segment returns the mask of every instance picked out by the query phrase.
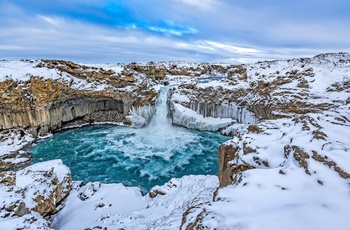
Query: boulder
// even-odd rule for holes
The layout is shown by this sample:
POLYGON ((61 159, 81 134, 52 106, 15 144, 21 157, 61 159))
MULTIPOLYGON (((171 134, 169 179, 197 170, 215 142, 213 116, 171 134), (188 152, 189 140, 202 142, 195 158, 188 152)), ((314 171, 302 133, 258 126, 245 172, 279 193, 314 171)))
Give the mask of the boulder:
POLYGON ((56 208, 68 195, 71 189, 72 180, 69 168, 64 165, 61 160, 54 160, 32 165, 16 172, 2 172, 0 175, 0 216, 3 218, 18 216, 16 217, 22 217, 26 215, 31 215, 36 212, 41 216, 44 217, 53 212, 56 208))

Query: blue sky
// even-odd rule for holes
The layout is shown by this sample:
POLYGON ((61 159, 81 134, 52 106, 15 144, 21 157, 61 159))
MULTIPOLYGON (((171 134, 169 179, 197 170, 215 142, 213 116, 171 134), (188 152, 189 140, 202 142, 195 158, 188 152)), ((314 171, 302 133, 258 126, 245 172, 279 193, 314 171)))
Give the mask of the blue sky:
POLYGON ((350 52, 350 0, 344 0, 232 0, 84 0, 0 0, 0 59, 44 58, 66 59, 86 63, 95 63, 138 62, 180 60, 203 62, 229 62, 233 63, 252 62, 269 59, 282 59, 305 56, 310 56, 326 52, 350 52))

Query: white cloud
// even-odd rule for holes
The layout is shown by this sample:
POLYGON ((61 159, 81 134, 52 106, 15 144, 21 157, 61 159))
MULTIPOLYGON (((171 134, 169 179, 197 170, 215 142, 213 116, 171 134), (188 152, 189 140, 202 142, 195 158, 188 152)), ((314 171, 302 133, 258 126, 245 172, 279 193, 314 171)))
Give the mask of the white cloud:
POLYGON ((37 17, 38 17, 51 25, 55 26, 59 26, 61 23, 60 24, 60 19, 52 17, 50 17, 42 15, 37 15, 37 17))
POLYGON ((250 48, 241 47, 225 44, 217 42, 211 41, 205 41, 207 40, 203 41, 203 44, 206 44, 214 48, 220 49, 227 52, 232 53, 246 54, 253 53, 259 53, 260 51, 256 49, 250 48))
POLYGON ((213 7, 218 3, 218 0, 177 0, 175 1, 181 2, 185 4, 199 8, 205 10, 211 9, 213 7))
POLYGON ((31 48, 27 47, 12 45, 0 45, 0 50, 9 50, 7 51, 16 50, 31 50, 29 49, 31 48))
POLYGON ((172 22, 168 23, 163 27, 157 26, 149 26, 148 28, 149 30, 157 32, 168 35, 172 35, 181 36, 185 34, 196 34, 198 31, 196 29, 180 25, 178 25, 172 22))
MULTIPOLYGON (((278 21, 271 23, 263 20, 260 25, 254 27, 253 23, 244 24, 247 28, 247 34, 253 31, 257 33, 249 36, 252 40, 245 40, 239 37, 237 30, 241 30, 243 26, 236 18, 245 18, 246 11, 236 10, 234 16, 230 17, 232 9, 225 6, 226 2, 206 1, 172 0, 180 1, 188 5, 195 5, 220 6, 204 16, 204 12, 186 8, 187 15, 192 11, 195 22, 188 23, 188 19, 191 15, 184 16, 180 14, 178 19, 170 17, 162 26, 150 26, 149 30, 159 31, 159 34, 150 32, 132 24, 127 27, 110 27, 56 16, 46 15, 32 15, 17 9, 11 10, 11 17, 4 17, 0 24, 1 58, 17 59, 28 58, 56 58, 84 62, 129 62, 136 61, 145 62, 150 61, 175 60, 225 62, 237 63, 246 62, 252 62, 269 59, 283 59, 304 56, 312 56, 322 52, 349 51, 343 47, 350 47, 350 43, 347 39, 350 35, 347 25, 337 22, 318 24, 305 23, 301 24, 278 21), (299 46, 290 47, 281 45, 282 42, 290 42, 299 43, 299 46), (319 42, 321 46, 310 46, 302 46, 307 42, 319 42), (321 44, 337 44, 332 46, 326 46, 321 44), (333 49, 339 46, 339 50, 333 49), (176 36, 163 36, 168 35, 178 35, 176 36)), ((251 19, 255 22, 263 17, 257 14, 251 19)), ((173 12, 179 12, 177 8, 173 12)))
POLYGON ((68 59, 74 61, 96 63, 106 62, 110 63, 117 62, 129 62, 136 61, 140 62, 155 61, 183 60, 200 62, 204 61, 240 63, 243 62, 253 62, 272 58, 283 59, 308 54, 313 55, 320 52, 316 50, 284 49, 260 47, 221 42, 219 41, 194 39, 190 40, 182 40, 181 37, 170 37, 151 35, 146 31, 135 28, 129 29, 108 28, 58 17, 52 17, 41 15, 33 18, 29 17, 19 21, 8 27, 0 26, 1 31, 0 38, 2 42, 0 49, 3 58, 45 58, 68 59))
POLYGON ((350 47, 350 41, 348 38, 350 35, 350 29, 349 24, 341 21, 327 21, 322 23, 308 22, 303 23, 287 22, 277 23, 273 25, 266 29, 266 34, 268 39, 277 43, 296 43, 301 45, 304 44, 311 45, 328 44, 334 47, 336 45, 341 46, 345 46, 350 47))
POLYGON ((185 49, 200 50, 205 52, 214 53, 220 53, 224 55, 239 54, 252 54, 261 53, 262 51, 253 48, 249 48, 220 43, 218 42, 202 40, 197 40, 199 41, 194 41, 191 43, 179 42, 175 45, 179 48, 185 49))

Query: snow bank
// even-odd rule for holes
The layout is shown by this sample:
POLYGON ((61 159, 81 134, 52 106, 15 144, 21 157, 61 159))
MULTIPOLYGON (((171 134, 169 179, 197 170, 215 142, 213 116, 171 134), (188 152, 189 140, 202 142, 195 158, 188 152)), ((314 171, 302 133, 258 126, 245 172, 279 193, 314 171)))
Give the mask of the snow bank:
MULTIPOLYGON (((34 164, 34 165, 29 166, 22 170, 17 171, 16 174, 16 186, 19 187, 23 187, 32 186, 36 184, 33 182, 33 178, 35 178, 34 174, 37 172, 53 172, 49 174, 56 175, 54 176, 58 179, 57 183, 63 183, 66 178, 70 176, 70 171, 68 167, 63 164, 62 160, 58 159, 57 160, 53 160, 34 164)), ((39 183, 43 181, 38 181, 37 186, 43 186, 39 183)))
POLYGON ((17 130, 18 131, 11 131, 5 134, 0 134, 0 149, 1 149, 0 153, 0 157, 6 155, 11 154, 11 152, 14 152, 19 150, 25 146, 33 141, 34 141, 34 139, 32 135, 24 133, 24 131, 21 135, 21 132, 17 130))
MULTIPOLYGON (((226 164, 230 167, 244 164, 248 164, 255 168, 240 172, 235 171, 233 177, 241 175, 242 180, 226 187, 220 188, 214 201, 203 205, 197 211, 189 214, 187 220, 200 219, 196 226, 205 226, 209 229, 232 229, 237 228, 246 230, 265 229, 338 229, 345 230, 349 227, 350 201, 349 190, 350 166, 350 160, 348 156, 350 145, 348 138, 350 123, 350 114, 348 110, 338 110, 337 113, 328 111, 323 114, 309 114, 294 120, 282 119, 263 122, 246 130, 242 129, 230 140, 226 144, 232 147, 234 159, 226 164)), ((186 221, 185 227, 189 225, 192 221, 186 221)))
POLYGON ((176 103, 172 103, 172 107, 173 109, 172 114, 172 118, 173 124, 179 125, 192 129, 196 129, 202 131, 217 131, 220 129, 228 126, 234 122, 235 121, 230 118, 222 118, 204 117, 200 115, 194 111, 181 105, 176 103))
POLYGON ((158 194, 153 199, 148 195, 142 197, 139 188, 126 187, 121 184, 111 184, 89 183, 81 187, 77 181, 75 187, 71 192, 64 205, 64 208, 54 218, 52 228, 63 230, 92 228, 98 226, 114 229, 124 228, 125 229, 179 229, 183 212, 193 205, 211 200, 213 192, 218 185, 218 180, 216 176, 186 176, 179 179, 173 179, 165 185, 153 187, 152 191, 158 194))
POLYGON ((74 229, 84 229, 88 227, 92 228, 95 226, 104 225, 105 227, 108 222, 108 228, 116 225, 114 223, 120 219, 124 219, 134 212, 141 209, 145 208, 147 204, 145 200, 143 200, 139 188, 126 187, 121 184, 101 184, 97 182, 95 183, 89 183, 82 187, 78 187, 72 190, 64 205, 63 209, 54 219, 52 226, 55 229, 67 230, 74 229))
POLYGON ((245 172, 243 181, 238 186, 233 185, 220 189, 218 195, 219 200, 203 207, 207 212, 208 215, 201 224, 205 226, 209 229, 231 229, 236 227, 243 230, 269 229, 284 229, 289 230, 302 229, 317 229, 321 230, 336 229, 343 230, 348 229, 350 209, 349 187, 345 180, 334 173, 328 173, 322 176, 327 176, 327 182, 323 181, 323 185, 319 184, 316 179, 310 176, 306 176, 304 171, 295 165, 290 165, 284 171, 284 175, 280 174, 278 169, 260 169, 250 170, 245 172))
POLYGON ((2 229, 49 229, 49 222, 42 218, 55 210, 57 206, 69 193, 71 186, 71 181, 70 170, 63 164, 61 160, 53 160, 46 162, 35 164, 17 172, 2 172, 0 175, 0 216, 2 217, 0 220, 0 225, 2 229))

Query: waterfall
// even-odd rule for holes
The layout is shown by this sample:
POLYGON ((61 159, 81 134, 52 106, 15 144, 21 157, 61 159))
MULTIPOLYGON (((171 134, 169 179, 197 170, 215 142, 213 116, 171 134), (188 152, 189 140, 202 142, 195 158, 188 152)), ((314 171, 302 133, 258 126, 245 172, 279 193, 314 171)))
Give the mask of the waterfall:
POLYGON ((164 136, 173 131, 172 123, 192 129, 196 129, 202 131, 217 131, 230 125, 236 120, 239 123, 256 124, 258 121, 254 114, 243 107, 239 107, 233 103, 219 105, 202 103, 195 101, 191 101, 188 108, 173 102, 170 105, 172 122, 168 115, 168 93, 171 86, 165 86, 160 89, 155 108, 148 106, 132 110, 134 116, 127 117, 132 121, 132 126, 138 128, 143 126, 148 123, 149 123, 145 129, 150 132, 160 133, 164 132, 164 136))
POLYGON ((125 117, 133 124, 131 126, 135 128, 140 128, 146 125, 150 122, 147 128, 155 128, 165 126, 170 126, 171 122, 168 116, 167 97, 169 90, 170 86, 163 86, 160 90, 155 107, 147 105, 148 106, 138 107, 139 108, 132 107, 129 112, 129 115, 125 117))
POLYGON ((34 162, 59 158, 70 167, 74 180, 81 180, 85 182, 100 181, 106 183, 122 183, 128 186, 139 186, 145 193, 154 186, 163 184, 173 178, 193 174, 216 174, 218 170, 217 159, 217 150, 222 142, 227 141, 228 137, 213 133, 200 132, 173 125, 168 115, 167 95, 170 87, 166 86, 161 89, 155 106, 151 106, 131 109, 130 117, 145 121, 153 113, 151 120, 146 127, 138 129, 122 126, 89 126, 79 129, 74 129, 54 135, 51 139, 46 139, 36 144, 29 152, 34 155, 34 162))
POLYGON ((157 99, 155 111, 156 111, 152 118, 148 128, 158 129, 160 128, 162 129, 166 127, 172 126, 171 121, 168 115, 168 106, 167 104, 168 94, 170 87, 171 86, 165 86, 161 88, 157 99))

